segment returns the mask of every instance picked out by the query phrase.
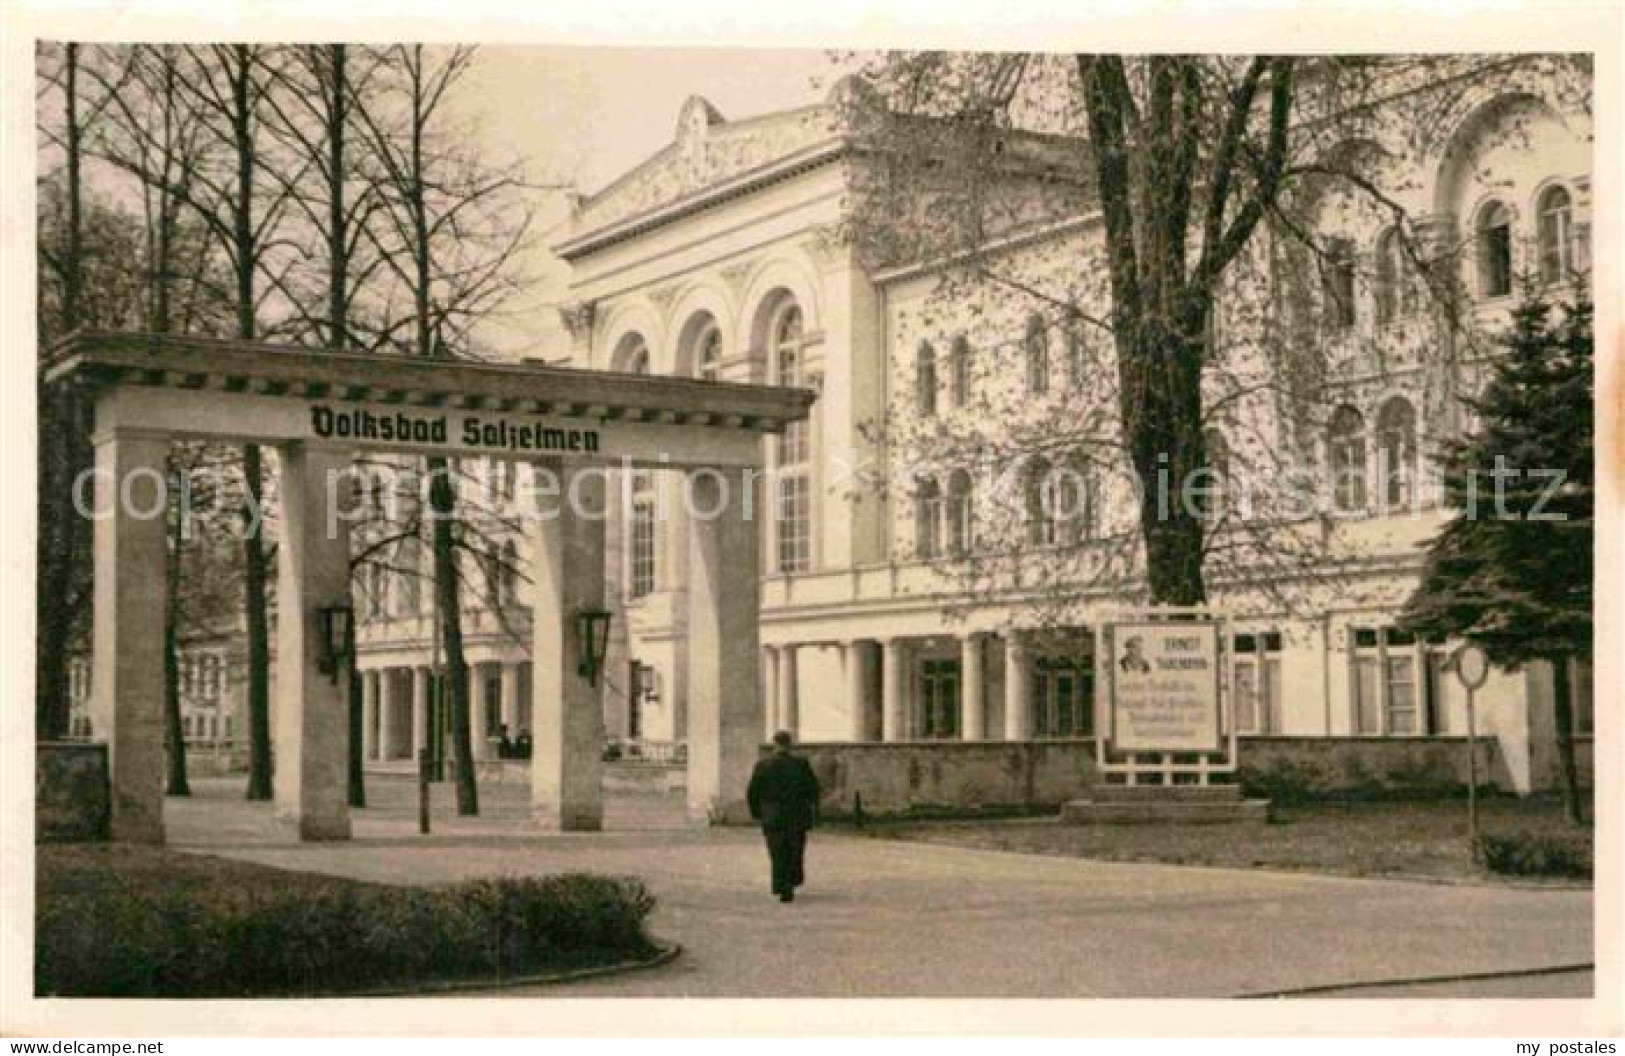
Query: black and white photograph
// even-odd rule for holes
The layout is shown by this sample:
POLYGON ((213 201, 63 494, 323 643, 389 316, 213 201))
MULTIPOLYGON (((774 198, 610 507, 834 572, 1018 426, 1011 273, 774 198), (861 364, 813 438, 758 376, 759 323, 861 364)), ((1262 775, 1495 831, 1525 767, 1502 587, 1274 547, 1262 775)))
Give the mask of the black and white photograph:
POLYGON ((1508 7, 1495 47, 1439 13, 1344 38, 1287 4, 1244 33, 1218 3, 1112 30, 1124 11, 1023 13, 1007 40, 896 21, 875 41, 849 28, 783 43, 552 33, 547 12, 307 18, 61 18, 39 5, 6 32, 5 340, 20 515, 5 537, 16 574, 6 766, 6 1034, 48 1037, 240 1033, 266 1008, 269 1034, 555 1033, 569 1004, 594 1032, 863 1032, 839 1002, 866 998, 868 1031, 956 1032, 966 999, 1050 999, 1002 1022, 1009 1033, 1096 1034, 1116 1002, 1158 998, 1114 1033, 1218 1032, 1219 1016, 1321 1014, 1305 1032, 1341 1031, 1619 1036, 1619 665, 1604 611, 1622 464, 1618 446, 1620 8, 1508 7), (618 1008, 663 998, 641 1026, 618 1008))

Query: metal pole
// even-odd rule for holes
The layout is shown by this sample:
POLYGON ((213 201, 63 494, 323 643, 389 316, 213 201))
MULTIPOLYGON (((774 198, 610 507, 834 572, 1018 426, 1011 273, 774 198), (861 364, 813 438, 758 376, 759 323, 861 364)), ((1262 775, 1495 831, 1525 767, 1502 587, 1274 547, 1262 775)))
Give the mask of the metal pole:
POLYGON ((1467 711, 1469 766, 1468 808, 1470 852, 1473 863, 1478 865, 1481 860, 1476 788, 1478 780, 1475 706, 1474 702, 1475 690, 1467 688, 1467 711))
POLYGON ((429 772, 430 750, 425 747, 419 749, 418 756, 419 830, 420 834, 428 834, 430 830, 430 803, 429 772))

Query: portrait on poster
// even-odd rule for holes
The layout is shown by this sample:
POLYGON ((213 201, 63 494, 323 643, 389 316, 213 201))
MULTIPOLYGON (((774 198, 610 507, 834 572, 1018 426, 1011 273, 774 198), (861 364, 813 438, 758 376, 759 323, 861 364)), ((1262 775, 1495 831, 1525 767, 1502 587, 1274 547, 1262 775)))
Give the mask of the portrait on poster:
POLYGON ((1201 752, 1220 750, 1220 721, 1218 623, 1125 623, 1114 626, 1110 637, 1111 693, 1109 703, 1113 748, 1123 751, 1201 752))

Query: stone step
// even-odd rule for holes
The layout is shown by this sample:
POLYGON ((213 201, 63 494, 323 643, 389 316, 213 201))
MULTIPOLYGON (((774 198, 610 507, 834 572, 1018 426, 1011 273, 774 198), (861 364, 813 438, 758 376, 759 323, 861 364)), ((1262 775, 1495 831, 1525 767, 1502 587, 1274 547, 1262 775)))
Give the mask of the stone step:
POLYGON ((1228 803, 1242 801, 1242 791, 1239 785, 1126 785, 1098 783, 1091 787, 1087 798, 1094 802, 1103 803, 1177 802, 1182 803, 1228 803))
POLYGON ((1250 822, 1263 822, 1269 820, 1269 802, 1265 800, 1239 800, 1232 802, 1101 802, 1089 800, 1070 801, 1062 806, 1060 821, 1064 824, 1204 824, 1250 822))

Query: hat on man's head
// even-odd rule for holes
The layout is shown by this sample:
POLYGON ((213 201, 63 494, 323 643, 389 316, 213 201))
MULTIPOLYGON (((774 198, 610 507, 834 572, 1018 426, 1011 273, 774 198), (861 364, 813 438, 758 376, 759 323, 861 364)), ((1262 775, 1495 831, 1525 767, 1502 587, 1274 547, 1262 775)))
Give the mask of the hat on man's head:
POLYGON ((791 746, 793 742, 793 738, 790 732, 786 730, 780 730, 773 735, 772 742, 777 746, 783 748, 787 748, 791 746))

